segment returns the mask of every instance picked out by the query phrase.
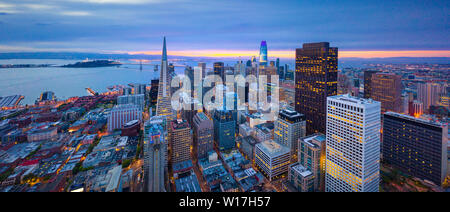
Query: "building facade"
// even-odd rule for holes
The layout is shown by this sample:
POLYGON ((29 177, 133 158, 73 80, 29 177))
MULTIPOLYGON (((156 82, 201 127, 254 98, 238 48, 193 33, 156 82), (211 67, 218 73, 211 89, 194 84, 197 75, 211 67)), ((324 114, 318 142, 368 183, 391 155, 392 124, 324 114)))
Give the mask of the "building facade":
POLYGON ((418 83, 417 86, 417 100, 418 100, 423 103, 424 109, 427 113, 429 110, 430 106, 435 106, 439 105, 439 102, 440 96, 446 92, 445 86, 441 84, 437 83, 434 83, 428 82, 426 83, 418 83))
POLYGON ((381 108, 382 112, 390 111, 397 112, 402 112, 402 97, 401 92, 402 94, 401 76, 395 74, 389 73, 377 73, 372 75, 371 84, 371 91, 369 98, 370 98, 376 101, 381 102, 381 108))
POLYGON ((328 97, 327 110, 326 156, 326 165, 325 188, 326 192, 378 192, 380 179, 380 144, 381 102, 354 97, 347 95, 328 97))
POLYGON ((372 75, 373 75, 380 72, 376 70, 368 70, 364 71, 364 98, 369 99, 371 95, 372 85, 371 87, 372 81, 372 75))
POLYGON ((162 192, 166 191, 165 186, 165 182, 167 158, 167 133, 164 129, 165 124, 166 126, 165 118, 157 120, 150 120, 145 123, 144 146, 143 150, 144 152, 144 173, 145 191, 150 192, 162 192))
POLYGON ((171 154, 171 163, 174 164, 186 161, 191 160, 192 132, 190 126, 186 120, 174 120, 170 122, 169 129, 169 134, 171 154))
POLYGON ((294 191, 297 192, 313 192, 315 191, 314 182, 314 176, 312 172, 297 162, 297 163, 292 164, 289 166, 288 175, 288 181, 290 185, 294 187, 294 191))
POLYGON ((130 104, 134 104, 136 105, 143 111, 145 107, 145 95, 143 94, 137 94, 135 95, 128 95, 118 96, 117 99, 117 104, 119 105, 130 104))
POLYGON ((208 152, 212 151, 214 147, 214 126, 212 120, 210 120, 202 111, 201 113, 197 113, 194 117, 193 122, 194 142, 194 146, 196 149, 198 158, 204 158, 208 156, 208 152))
POLYGON ((440 123, 427 120, 418 119, 411 116, 390 112, 383 115, 383 140, 382 147, 383 161, 388 164, 411 176, 430 181, 437 185, 441 185, 445 178, 447 173, 447 160, 448 126, 440 123))
POLYGON ((221 150, 225 150, 234 148, 235 146, 235 140, 236 122, 233 118, 233 114, 232 111, 222 110, 216 110, 214 113, 213 117, 214 131, 214 139, 218 148, 221 150))
POLYGON ((322 192, 325 191, 325 187, 326 157, 326 135, 318 133, 320 134, 315 134, 310 136, 301 138, 298 140, 299 144, 298 159, 299 164, 311 171, 314 178, 314 191, 318 191, 322 192))
POLYGON ((256 144, 255 149, 255 164, 266 177, 271 181, 278 178, 282 175, 287 173, 290 160, 290 150, 286 147, 277 143, 271 140, 256 144))
POLYGON ((295 162, 297 158, 298 146, 298 139, 306 135, 306 119, 304 115, 292 110, 288 109, 284 109, 279 112, 278 118, 275 123, 274 132, 274 140, 279 143, 288 147, 291 151, 291 159, 295 162))
POLYGON ((319 132, 325 133, 326 123, 326 97, 337 95, 337 84, 338 50, 336 47, 330 47, 329 43, 325 42, 321 43, 309 43, 303 44, 303 48, 296 49, 296 59, 295 82, 296 87, 295 110, 305 115, 307 120, 307 135, 319 132))
POLYGON ((141 109, 137 106, 133 104, 127 104, 123 105, 118 105, 113 108, 108 116, 108 121, 107 125, 108 127, 108 131, 113 131, 116 129, 121 129, 127 123, 134 120, 138 120, 141 121, 142 119, 142 113, 141 109))

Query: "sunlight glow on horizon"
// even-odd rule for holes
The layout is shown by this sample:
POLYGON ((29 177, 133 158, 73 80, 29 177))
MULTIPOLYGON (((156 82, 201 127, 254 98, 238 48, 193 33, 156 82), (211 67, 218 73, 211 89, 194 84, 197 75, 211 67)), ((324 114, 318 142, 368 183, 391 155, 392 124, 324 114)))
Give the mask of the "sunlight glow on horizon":
MULTIPOLYGON (((339 58, 377 58, 400 57, 450 57, 450 50, 385 50, 381 51, 375 50, 367 50, 348 51, 342 50, 344 51, 339 51, 339 58)), ((168 55, 175 56, 198 57, 230 57, 230 58, 258 56, 259 55, 258 51, 240 50, 191 50, 193 51, 185 50, 178 50, 172 51, 168 50, 168 55)), ((295 50, 276 50, 270 51, 269 49, 269 57, 276 58, 295 58, 295 50)), ((127 53, 133 55, 137 54, 156 55, 161 54, 161 51, 140 51, 136 52, 129 52, 127 53)))

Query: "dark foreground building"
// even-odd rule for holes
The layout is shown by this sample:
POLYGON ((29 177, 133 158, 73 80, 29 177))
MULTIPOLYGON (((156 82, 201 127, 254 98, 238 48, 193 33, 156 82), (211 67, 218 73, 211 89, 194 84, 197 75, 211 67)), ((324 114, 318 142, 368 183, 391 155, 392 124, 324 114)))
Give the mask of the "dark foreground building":
POLYGON ((447 173, 447 142, 448 126, 439 123, 426 120, 417 119, 413 117, 392 112, 388 112, 384 114, 383 125, 383 133, 382 152, 384 162, 393 166, 406 174, 425 180, 427 180, 439 185, 443 182, 447 173))
POLYGON ((326 102, 328 96, 333 96, 337 95, 337 79, 338 57, 338 48, 330 46, 328 42, 323 42, 321 43, 309 43, 303 44, 303 48, 296 49, 296 59, 295 82, 296 86, 295 107, 296 111, 305 115, 307 120, 307 135, 319 132, 325 133, 326 123, 326 102))

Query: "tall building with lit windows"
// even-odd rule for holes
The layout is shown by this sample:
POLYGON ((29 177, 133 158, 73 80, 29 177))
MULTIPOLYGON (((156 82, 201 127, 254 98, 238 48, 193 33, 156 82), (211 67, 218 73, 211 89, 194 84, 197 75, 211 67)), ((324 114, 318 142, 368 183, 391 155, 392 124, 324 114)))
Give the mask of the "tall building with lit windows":
POLYGON ((213 115, 214 133, 214 139, 219 150, 226 150, 234 148, 236 143, 235 138, 236 124, 236 120, 234 119, 233 112, 228 110, 216 110, 213 115))
POLYGON ((347 95, 333 96, 327 98, 327 122, 326 145, 326 165, 325 188, 325 192, 378 192, 380 179, 380 138, 381 116, 381 103, 376 101, 358 98, 347 95))
POLYGON ((328 42, 323 42, 321 43, 309 43, 303 44, 303 48, 296 49, 296 59, 295 82, 296 89, 295 94, 295 110, 305 115, 307 120, 307 135, 313 134, 318 132, 325 133, 326 123, 326 97, 337 95, 337 84, 338 52, 338 48, 330 46, 328 42))
POLYGON ((376 74, 377 73, 381 71, 375 70, 367 70, 365 71, 364 72, 364 98, 368 99, 371 98, 372 84, 372 75, 376 74))
POLYGON ((304 115, 289 109, 285 109, 280 111, 278 118, 275 122, 274 128, 274 139, 275 141, 288 147, 291 151, 291 159, 295 162, 297 158, 298 146, 298 139, 305 136, 306 132, 306 120, 304 115))
POLYGON ((169 141, 170 139, 169 145, 171 158, 170 160, 172 165, 178 163, 193 159, 191 157, 192 135, 192 131, 190 126, 186 120, 174 120, 169 123, 169 141))
POLYGON ((200 160, 200 158, 204 158, 208 156, 208 152, 213 151, 214 145, 214 128, 213 121, 208 117, 207 117, 205 113, 201 112, 196 114, 193 119, 193 124, 194 146, 197 153, 197 156, 200 160))
POLYGON ((268 64, 268 60, 267 45, 266 41, 262 41, 261 44, 260 49, 259 62, 260 66, 266 67, 268 64))
POLYGON ((156 110, 156 115, 159 116, 166 116, 169 121, 173 119, 174 117, 174 113, 171 104, 170 77, 168 69, 168 64, 166 44, 166 38, 164 37, 163 47, 162 54, 162 59, 161 66, 159 83, 158 90, 158 96, 156 110))
POLYGON ((383 141, 382 145, 383 161, 398 169, 404 173, 417 178, 430 181, 437 185, 441 185, 447 174, 447 168, 448 128, 447 124, 443 124, 438 122, 428 120, 420 119, 410 116, 391 112, 383 114, 383 141))
POLYGON ((376 73, 371 76, 371 81, 370 85, 371 89, 370 93, 369 98, 374 99, 373 100, 381 102, 381 108, 382 112, 390 111, 397 112, 402 112, 402 100, 401 95, 402 89, 401 80, 401 76, 391 73, 376 73))
POLYGON ((218 75, 222 78, 222 82, 225 81, 225 70, 224 63, 222 62, 215 62, 213 65, 213 67, 214 75, 218 75))

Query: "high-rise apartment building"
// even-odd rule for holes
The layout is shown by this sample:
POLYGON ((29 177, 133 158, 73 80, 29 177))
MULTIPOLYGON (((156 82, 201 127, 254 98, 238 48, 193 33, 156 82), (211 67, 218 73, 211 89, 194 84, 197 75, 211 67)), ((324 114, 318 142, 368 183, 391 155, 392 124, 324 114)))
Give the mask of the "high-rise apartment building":
POLYGON ((170 143, 169 143, 171 151, 171 163, 174 164, 186 161, 191 160, 191 154, 192 136, 192 132, 190 126, 186 120, 171 120, 169 127, 169 135, 170 143))
POLYGON ((398 112, 402 112, 402 99, 401 97, 402 93, 401 76, 391 73, 377 73, 372 75, 371 82, 371 86, 370 84, 371 89, 369 98, 373 99, 373 100, 381 102, 381 108, 382 112, 391 111, 398 112))
POLYGON ((319 132, 325 133, 326 123, 326 97, 337 95, 337 79, 338 57, 338 49, 335 47, 331 47, 327 41, 322 43, 309 43, 303 44, 303 48, 296 49, 296 59, 295 82, 296 87, 295 110, 305 115, 307 120, 307 135, 319 132))
POLYGON ((288 109, 284 109, 279 112, 278 118, 275 122, 274 131, 274 140, 279 143, 286 146, 290 149, 291 153, 291 160, 296 161, 298 149, 298 139, 306 135, 306 119, 304 115, 292 110, 288 109))
POLYGON ((353 97, 347 94, 338 96, 328 97, 327 108, 326 158, 326 165, 325 188, 326 192, 378 192, 380 179, 380 144, 381 102, 353 97))
POLYGON ((382 147, 383 161, 388 164, 411 176, 430 181, 440 186, 447 174, 447 161, 448 125, 433 121, 418 119, 413 117, 397 113, 390 112, 383 115, 383 140, 382 147))
POLYGON ((200 158, 204 158, 208 156, 208 152, 212 151, 214 147, 214 126, 212 120, 205 115, 206 114, 202 112, 196 114, 193 119, 194 144, 194 147, 197 153, 197 157, 200 158))

